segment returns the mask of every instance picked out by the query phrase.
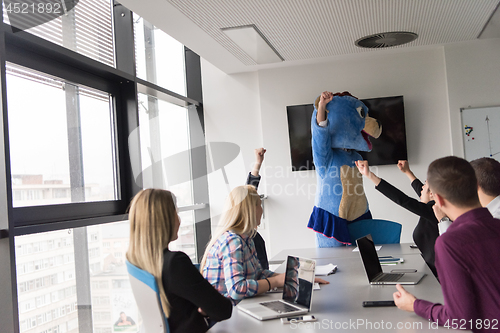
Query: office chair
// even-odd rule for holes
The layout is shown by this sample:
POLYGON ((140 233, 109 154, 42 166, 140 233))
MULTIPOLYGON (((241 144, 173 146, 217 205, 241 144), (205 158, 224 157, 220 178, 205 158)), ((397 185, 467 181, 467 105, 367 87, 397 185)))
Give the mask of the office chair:
POLYGON ((145 329, 145 333, 170 333, 168 322, 167 318, 164 315, 161 304, 158 285, 153 275, 133 265, 127 259, 126 264, 130 282, 137 305, 143 319, 143 324, 145 329))
POLYGON ((348 224, 348 227, 351 237, 352 246, 356 244, 356 239, 371 234, 373 240, 375 244, 399 244, 401 235, 402 225, 398 223, 386 220, 376 219, 364 219, 366 220, 361 220, 348 224))

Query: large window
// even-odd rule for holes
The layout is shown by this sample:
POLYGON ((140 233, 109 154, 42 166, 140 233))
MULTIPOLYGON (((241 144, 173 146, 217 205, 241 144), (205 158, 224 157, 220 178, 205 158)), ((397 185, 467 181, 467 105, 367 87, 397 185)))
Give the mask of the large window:
POLYGON ((13 207, 32 206, 78 202, 115 200, 119 199, 116 176, 117 172, 115 160, 116 156, 113 100, 110 94, 78 85, 48 76, 41 73, 8 63, 7 70, 8 116, 13 207), (24 95, 30 95, 25 98, 18 98, 24 95))
MULTIPOLYGON (((0 223, 7 222, 9 248, 15 258, 10 267, 11 273, 0 274, 3 283, 15 286, 12 298, 12 315, 0 313, 0 320, 6 328, 11 322, 15 333, 123 332, 115 324, 123 312, 135 322, 126 332, 140 332, 142 322, 130 289, 125 263, 129 239, 129 224, 126 213, 131 198, 142 188, 153 187, 171 190, 176 195, 181 223, 178 239, 169 245, 171 250, 185 251, 194 262, 198 260, 210 235, 210 220, 208 212, 208 195, 203 131, 199 117, 203 117, 199 57, 163 32, 114 1, 104 0, 63 1, 69 6, 66 14, 51 18, 12 15, 13 1, 4 0, 0 44, 2 85, 4 161, 0 165, 6 192, 0 194, 0 207, 7 207, 7 213, 0 208, 0 223)), ((1 248, 0 258, 9 261, 11 255, 1 248)))

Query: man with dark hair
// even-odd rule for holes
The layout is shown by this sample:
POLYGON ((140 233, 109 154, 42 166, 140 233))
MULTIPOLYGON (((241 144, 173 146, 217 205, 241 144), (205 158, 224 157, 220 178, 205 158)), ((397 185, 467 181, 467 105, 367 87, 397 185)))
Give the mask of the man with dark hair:
POLYGON ((478 187, 477 189, 480 202, 483 207, 486 207, 495 218, 500 218, 500 162, 492 158, 487 158, 485 157, 474 160, 470 163, 475 171, 478 183, 478 187))
POLYGON ((398 308, 408 311, 413 311, 420 316, 444 326, 455 328, 460 327, 478 332, 490 331, 493 323, 498 322, 500 315, 500 260, 498 256, 500 252, 500 220, 494 218, 486 208, 481 207, 476 189, 477 181, 474 170, 468 161, 460 158, 451 156, 433 161, 428 169, 427 181, 432 192, 437 207, 454 221, 445 233, 438 237, 435 247, 435 261, 442 288, 444 299, 444 305, 419 299, 409 293, 400 285, 396 286, 398 291, 394 293, 394 300, 398 308))

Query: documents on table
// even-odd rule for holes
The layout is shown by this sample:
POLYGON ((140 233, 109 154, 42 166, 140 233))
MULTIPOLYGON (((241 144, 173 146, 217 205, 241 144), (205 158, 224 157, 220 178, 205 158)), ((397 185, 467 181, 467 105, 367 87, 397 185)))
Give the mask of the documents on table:
MULTIPOLYGON (((377 252, 378 251, 382 248, 382 247, 380 244, 379 246, 375 246, 377 252)), ((359 251, 358 247, 357 247, 353 249, 352 252, 359 252, 359 251)))
POLYGON ((326 265, 317 265, 315 271, 315 275, 318 276, 326 276, 335 273, 337 269, 337 265, 334 265, 330 263, 326 265))
POLYGON ((396 265, 404 262, 404 258, 400 258, 391 256, 380 256, 382 257, 378 257, 381 265, 396 265))

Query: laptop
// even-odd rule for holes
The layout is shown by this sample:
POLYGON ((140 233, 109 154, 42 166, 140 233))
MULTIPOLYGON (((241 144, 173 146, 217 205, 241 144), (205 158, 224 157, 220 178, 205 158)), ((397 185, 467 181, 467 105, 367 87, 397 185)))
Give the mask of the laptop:
POLYGON ((370 284, 386 284, 390 285, 401 284, 410 284, 408 285, 416 284, 427 274, 423 273, 384 273, 381 266, 371 235, 366 236, 358 239, 356 241, 366 273, 368 277, 370 284))
POLYGON ((266 320, 303 314, 309 312, 311 308, 315 273, 315 267, 316 263, 314 260, 291 256, 288 255, 285 273, 285 279, 282 296, 281 300, 263 301, 257 297, 249 298, 242 301, 237 305, 239 310, 251 316, 260 320, 266 320))

